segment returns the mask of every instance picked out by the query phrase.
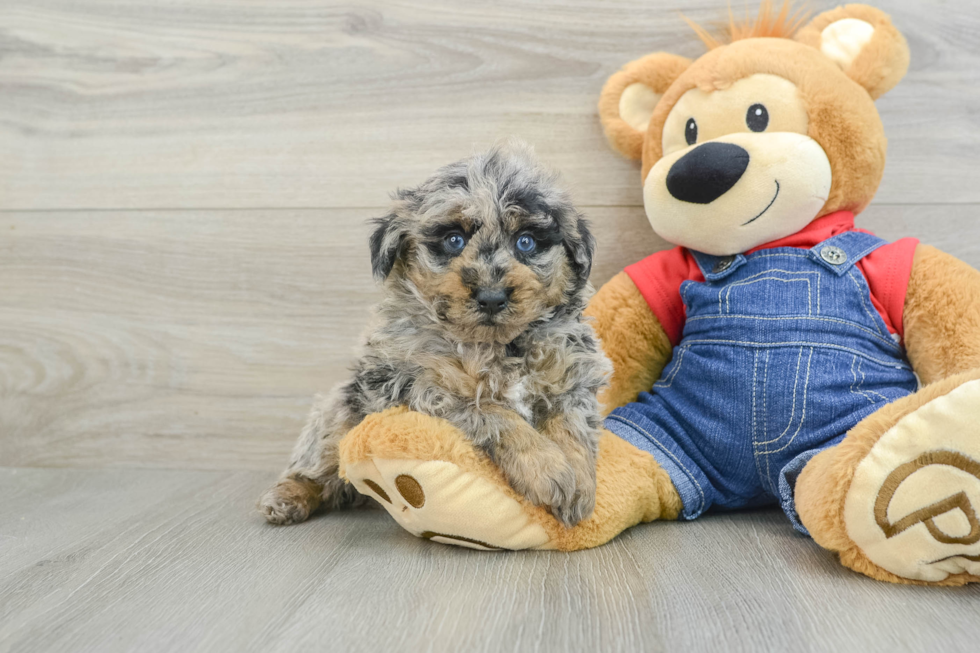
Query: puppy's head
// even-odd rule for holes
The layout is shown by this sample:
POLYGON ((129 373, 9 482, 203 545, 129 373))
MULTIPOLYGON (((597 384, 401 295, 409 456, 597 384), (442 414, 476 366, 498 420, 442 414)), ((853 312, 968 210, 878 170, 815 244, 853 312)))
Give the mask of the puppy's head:
POLYGON ((379 221, 370 241, 374 274, 393 292, 421 306, 429 316, 459 341, 509 343, 532 324, 584 308, 595 243, 583 217, 575 210, 567 195, 555 185, 555 176, 538 166, 526 145, 510 144, 444 167, 419 187, 398 192, 393 210, 379 221))

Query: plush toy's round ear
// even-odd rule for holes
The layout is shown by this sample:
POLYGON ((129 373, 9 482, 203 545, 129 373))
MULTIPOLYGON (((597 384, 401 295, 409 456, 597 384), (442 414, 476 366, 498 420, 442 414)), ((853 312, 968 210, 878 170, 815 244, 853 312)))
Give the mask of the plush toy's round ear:
POLYGON ((613 148, 630 159, 641 159, 643 141, 650 118, 661 96, 679 75, 691 64, 691 60, 675 55, 661 52, 651 54, 627 64, 607 81, 600 96, 599 113, 606 135, 613 148))
POLYGON ((819 50, 840 66, 850 78, 865 88, 874 100, 878 98, 896 85, 907 72, 910 57, 908 45, 904 37, 893 25, 888 15, 877 9, 864 5, 855 4, 838 7, 817 16, 795 36, 796 40, 819 50))

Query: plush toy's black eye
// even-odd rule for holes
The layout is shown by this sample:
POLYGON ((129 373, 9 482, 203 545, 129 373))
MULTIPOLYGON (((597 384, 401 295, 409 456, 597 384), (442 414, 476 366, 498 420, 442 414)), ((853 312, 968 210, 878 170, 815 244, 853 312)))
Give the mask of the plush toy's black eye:
POLYGON ((754 132, 762 132, 767 128, 769 121, 769 115, 765 106, 761 104, 753 104, 748 110, 746 117, 746 123, 750 130, 754 132))
POLYGON ((697 142, 698 130, 697 124, 694 118, 689 118, 686 124, 685 131, 685 138, 688 145, 693 145, 697 142))
POLYGON ((445 237, 444 242, 445 247, 448 253, 455 254, 461 253, 466 244, 466 240, 464 236, 458 232, 454 232, 445 237))

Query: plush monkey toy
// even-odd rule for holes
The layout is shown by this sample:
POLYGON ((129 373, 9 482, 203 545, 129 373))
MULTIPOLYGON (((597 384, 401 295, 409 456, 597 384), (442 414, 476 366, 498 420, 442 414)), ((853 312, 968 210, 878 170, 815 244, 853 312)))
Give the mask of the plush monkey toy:
POLYGON ((864 5, 847 5, 819 15, 799 30, 786 9, 773 13, 767 1, 754 24, 731 26, 730 43, 722 44, 697 27, 710 50, 696 61, 658 52, 631 62, 608 80, 600 98, 600 115, 611 145, 628 158, 641 160, 645 209, 654 231, 676 246, 630 266, 599 290, 587 310, 616 370, 603 402, 609 411, 599 453, 596 509, 592 516, 570 530, 511 490, 498 470, 447 423, 402 409, 372 415, 341 443, 342 473, 361 492, 375 497, 405 529, 436 541, 489 549, 549 548, 571 550, 600 545, 634 524, 659 519, 695 519, 707 510, 779 503, 793 526, 839 556, 843 564, 875 579, 959 586, 980 577, 980 272, 914 238, 888 243, 854 226, 854 216, 869 204, 882 178, 887 140, 873 101, 897 84, 909 67, 908 45, 884 13, 864 5))

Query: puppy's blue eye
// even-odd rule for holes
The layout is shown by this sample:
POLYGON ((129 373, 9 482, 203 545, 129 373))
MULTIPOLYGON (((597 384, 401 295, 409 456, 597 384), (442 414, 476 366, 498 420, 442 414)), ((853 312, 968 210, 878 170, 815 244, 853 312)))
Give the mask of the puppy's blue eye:
POLYGON ((462 234, 456 233, 452 233, 445 237, 444 242, 446 249, 451 253, 458 253, 462 251, 466 244, 466 239, 462 234))
POLYGON ((518 238, 516 244, 516 248, 523 253, 528 253, 533 251, 536 247, 536 242, 532 236, 524 234, 518 238))

